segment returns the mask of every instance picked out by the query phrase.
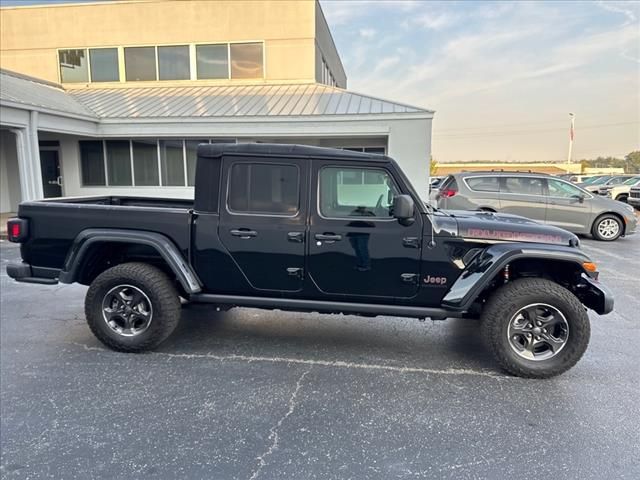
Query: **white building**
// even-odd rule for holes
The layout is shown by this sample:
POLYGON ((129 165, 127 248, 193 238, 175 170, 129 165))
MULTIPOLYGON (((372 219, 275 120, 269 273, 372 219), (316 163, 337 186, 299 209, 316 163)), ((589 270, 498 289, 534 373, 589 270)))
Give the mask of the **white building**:
MULTIPOLYGON (((231 44, 226 44, 225 78, 200 79, 200 43, 184 38, 185 46, 169 47, 175 49, 184 48, 184 80, 163 81, 161 70, 165 46, 127 47, 128 38, 116 47, 99 45, 88 28, 83 45, 57 44, 41 49, 35 62, 30 35, 2 50, 2 65, 13 69, 0 71, 0 213, 15 211, 20 201, 58 196, 99 195, 122 195, 192 197, 196 145, 202 142, 266 142, 297 143, 387 153, 399 162, 421 194, 427 197, 433 111, 348 91, 338 85, 346 86, 346 78, 319 5, 302 1, 290 7, 298 9, 312 5, 315 26, 308 70, 289 73, 305 55, 285 50, 286 39, 271 39, 272 34, 264 31, 265 41, 241 44, 262 51, 248 70, 242 70, 249 61, 235 61, 231 44), (133 67, 140 71, 142 64, 129 63, 129 49, 138 56, 145 49, 156 53, 149 79, 132 78, 133 67), (41 65, 53 61, 56 77, 45 80, 28 75, 53 75, 41 65), (111 58, 113 69, 93 62, 111 58), (234 69, 239 69, 242 78, 235 79, 234 69), (254 77, 242 76, 249 70, 254 77)), ((68 5, 59 22, 90 18, 96 9, 107 9, 116 21, 127 23, 120 9, 132 7, 161 12, 177 2, 116 2, 108 6, 102 4, 68 5)), ((3 8, 3 44, 16 40, 9 35, 41 14, 60 14, 54 5, 34 8, 3 8)), ((217 8, 220 2, 188 2, 188 8, 217 8)), ((175 44, 177 34, 189 36, 189 28, 182 28, 166 42, 175 44)), ((165 28, 160 28, 155 43, 160 44, 165 28)), ((270 2, 271 8, 284 8, 282 2, 270 2)), ((248 3, 250 9, 264 4, 248 3)), ((173 75, 179 74, 179 62, 174 70, 173 75)), ((292 30, 298 27, 292 19, 292 30)))

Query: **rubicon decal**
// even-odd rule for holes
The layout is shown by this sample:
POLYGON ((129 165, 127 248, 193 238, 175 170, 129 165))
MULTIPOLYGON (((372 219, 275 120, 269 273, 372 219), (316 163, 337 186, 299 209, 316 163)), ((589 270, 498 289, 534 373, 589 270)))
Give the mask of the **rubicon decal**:
POLYGON ((497 230, 493 230, 473 228, 468 228, 464 236, 475 238, 499 240, 522 241, 527 242, 550 243, 563 243, 563 238, 559 235, 555 235, 538 233, 520 232, 497 230))

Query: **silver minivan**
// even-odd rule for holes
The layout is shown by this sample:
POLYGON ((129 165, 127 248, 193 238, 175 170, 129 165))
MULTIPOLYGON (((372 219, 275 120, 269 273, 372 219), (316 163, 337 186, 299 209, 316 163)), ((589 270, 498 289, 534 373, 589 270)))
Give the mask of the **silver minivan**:
POLYGON ((503 172, 464 172, 450 175, 442 183, 435 196, 438 208, 446 210, 475 210, 506 213, 518 215, 563 228, 577 234, 592 234, 597 240, 612 241, 622 236, 634 233, 637 225, 637 219, 631 206, 589 192, 563 179, 544 174, 503 172))

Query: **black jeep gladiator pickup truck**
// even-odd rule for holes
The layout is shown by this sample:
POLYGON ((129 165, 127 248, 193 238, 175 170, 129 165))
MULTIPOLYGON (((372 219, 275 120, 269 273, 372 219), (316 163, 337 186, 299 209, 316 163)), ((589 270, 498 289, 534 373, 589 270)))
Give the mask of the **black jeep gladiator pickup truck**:
POLYGON ((481 212, 437 211, 424 204, 396 162, 387 156, 305 146, 266 144, 216 144, 199 146, 194 200, 124 197, 79 197, 21 203, 17 217, 8 221, 9 240, 21 243, 22 263, 7 266, 8 275, 18 281, 44 284, 77 283, 89 286, 84 306, 90 329, 107 347, 133 353, 156 347, 173 332, 181 315, 181 298, 191 302, 207 302, 222 310, 236 306, 298 311, 425 318, 480 318, 482 334, 501 367, 515 375, 540 378, 558 375, 573 366, 584 353, 591 335, 587 308, 604 315, 613 309, 613 297, 597 280, 597 268, 579 248, 578 238, 569 232, 515 216, 481 212))

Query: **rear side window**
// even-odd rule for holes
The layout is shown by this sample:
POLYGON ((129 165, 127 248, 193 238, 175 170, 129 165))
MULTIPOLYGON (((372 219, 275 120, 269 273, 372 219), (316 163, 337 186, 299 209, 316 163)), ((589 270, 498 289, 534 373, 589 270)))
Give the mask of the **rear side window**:
POLYGON ((299 171, 296 165, 276 164, 244 163, 237 163, 232 166, 229 176, 228 205, 230 211, 234 213, 286 215, 291 217, 299 211, 299 171))
POLYGON ((505 193, 529 195, 543 195, 543 179, 530 177, 505 177, 503 188, 501 188, 501 192, 505 193))
POLYGON ((475 177, 466 179, 466 183, 471 190, 485 192, 499 192, 499 181, 497 177, 475 177))

